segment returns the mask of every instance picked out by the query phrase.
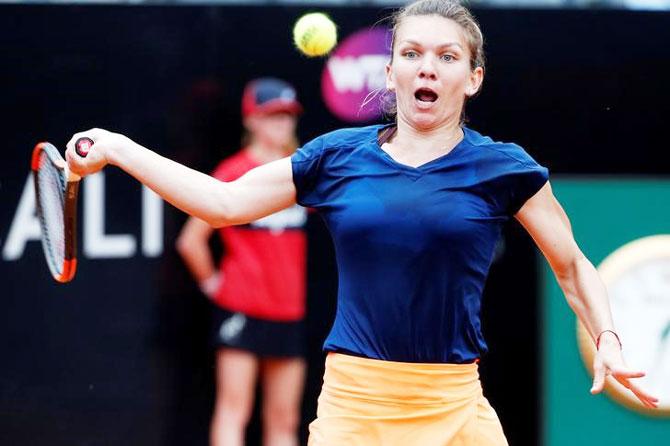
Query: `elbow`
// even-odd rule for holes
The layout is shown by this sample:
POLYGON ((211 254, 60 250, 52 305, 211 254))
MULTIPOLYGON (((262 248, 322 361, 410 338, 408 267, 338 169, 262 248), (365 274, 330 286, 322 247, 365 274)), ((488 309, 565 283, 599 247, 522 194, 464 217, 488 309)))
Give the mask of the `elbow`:
POLYGON ((212 227, 216 229, 217 229, 231 225, 228 220, 224 217, 214 217, 205 221, 212 227))
POLYGON ((225 206, 221 206, 218 210, 204 220, 212 227, 215 228, 220 228, 232 225, 234 220, 232 213, 225 206))
POLYGON ((188 236, 182 232, 177 238, 175 242, 175 249, 182 257, 186 255, 189 251, 192 245, 190 241, 188 236))
POLYGON ((230 203, 231 199, 231 195, 229 187, 230 183, 223 183, 218 183, 223 187, 217 190, 217 193, 212 195, 213 199, 213 206, 209 209, 213 210, 209 215, 200 217, 205 221, 213 228, 220 228, 233 225, 235 224, 235 219, 234 210, 230 203))
POLYGON ((198 252, 199 247, 207 244, 207 239, 202 235, 195 231, 190 227, 188 221, 175 241, 175 250, 183 257, 188 257, 193 255, 198 252))

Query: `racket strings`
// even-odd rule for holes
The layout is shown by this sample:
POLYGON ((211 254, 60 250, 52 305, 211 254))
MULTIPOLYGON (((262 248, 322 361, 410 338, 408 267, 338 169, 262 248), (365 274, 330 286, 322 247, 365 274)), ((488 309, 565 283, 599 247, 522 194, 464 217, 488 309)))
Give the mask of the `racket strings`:
POLYGON ((51 269, 57 273, 61 273, 65 258, 64 209, 64 202, 65 180, 62 170, 55 166, 43 151, 40 158, 40 165, 37 171, 38 195, 37 193, 38 205, 42 211, 38 213, 43 234, 42 239, 45 249, 48 264, 51 269))

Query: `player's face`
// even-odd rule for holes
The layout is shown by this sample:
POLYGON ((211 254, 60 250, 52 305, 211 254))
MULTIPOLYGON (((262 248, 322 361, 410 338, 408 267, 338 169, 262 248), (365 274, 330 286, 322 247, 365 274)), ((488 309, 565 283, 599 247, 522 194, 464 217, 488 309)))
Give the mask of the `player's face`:
POLYGON ((283 148, 289 146, 294 141, 297 121, 296 116, 288 113, 272 113, 274 114, 252 116, 248 118, 246 124, 254 139, 259 142, 264 146, 274 148, 283 148))
POLYGON ((396 31, 392 63, 387 66, 387 87, 396 93, 397 119, 421 130, 433 129, 459 120, 462 107, 466 97, 475 94, 483 78, 483 70, 479 68, 471 70, 469 49, 467 44, 464 30, 455 22, 437 15, 405 17, 396 31))

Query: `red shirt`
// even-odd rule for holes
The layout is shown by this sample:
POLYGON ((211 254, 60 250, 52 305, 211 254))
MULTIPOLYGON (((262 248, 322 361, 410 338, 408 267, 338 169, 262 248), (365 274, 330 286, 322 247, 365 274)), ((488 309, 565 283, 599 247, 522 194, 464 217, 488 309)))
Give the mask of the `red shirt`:
MULTIPOLYGON (((305 315, 306 261, 306 237, 304 228, 307 218, 307 210, 299 205, 294 206, 245 225, 233 226, 221 228, 219 232, 225 248, 225 254, 221 261, 222 284, 214 300, 221 306, 231 311, 240 312, 252 317, 277 321, 294 321, 302 319, 305 315)), ((252 158, 248 150, 243 149, 220 163, 213 173, 214 177, 222 181, 233 181, 261 163, 252 158)))

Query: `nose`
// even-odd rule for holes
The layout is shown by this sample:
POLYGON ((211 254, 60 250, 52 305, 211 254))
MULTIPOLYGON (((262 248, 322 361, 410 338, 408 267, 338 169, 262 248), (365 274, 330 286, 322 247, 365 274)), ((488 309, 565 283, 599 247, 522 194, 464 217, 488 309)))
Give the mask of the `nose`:
POLYGON ((437 74, 434 61, 432 57, 424 57, 419 68, 418 75, 420 79, 436 80, 437 74))

